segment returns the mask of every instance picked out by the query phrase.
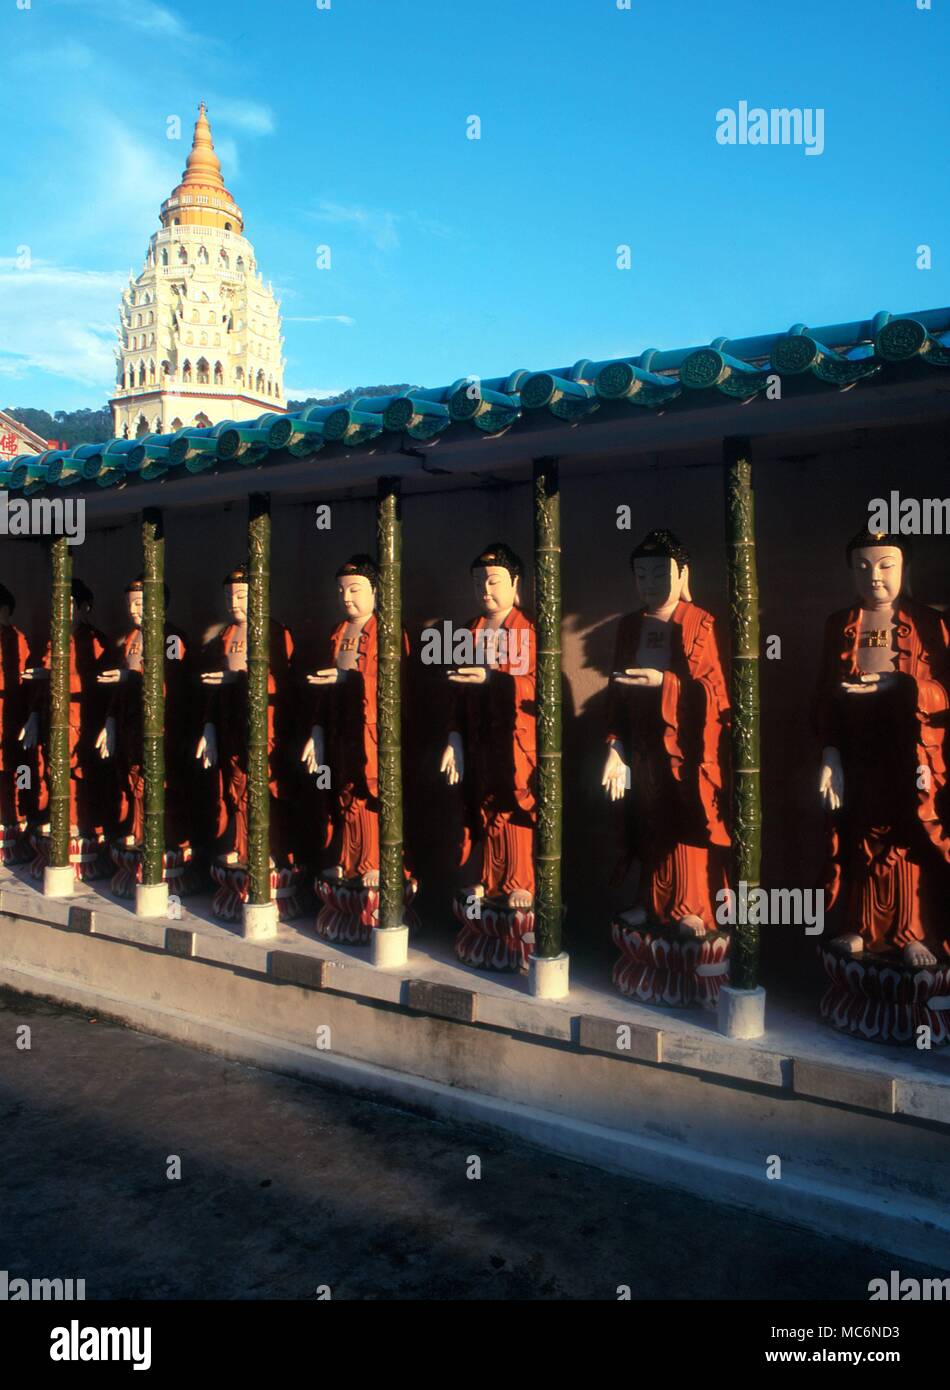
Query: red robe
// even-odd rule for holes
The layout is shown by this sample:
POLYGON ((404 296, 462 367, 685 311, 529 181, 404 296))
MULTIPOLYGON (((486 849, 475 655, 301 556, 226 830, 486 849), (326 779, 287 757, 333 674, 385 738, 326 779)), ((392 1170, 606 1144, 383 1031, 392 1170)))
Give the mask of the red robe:
MULTIPOLYGON (((221 838, 228 836, 239 863, 247 863, 248 848, 248 697, 247 670, 235 672, 236 678, 232 683, 206 687, 204 722, 216 725, 221 787, 218 809, 217 835, 221 838)), ((294 645, 291 630, 271 619, 269 635, 268 710, 267 717, 271 855, 276 859, 289 860, 288 810, 296 786, 293 761, 295 696, 293 659, 294 645)), ((228 671, 227 653, 236 625, 228 624, 210 643, 204 654, 203 669, 228 671)))
MULTIPOLYGON (((341 684, 314 688, 310 725, 324 727, 327 765, 330 769, 335 808, 325 847, 333 849, 332 863, 342 866, 344 881, 379 869, 379 799, 377 687, 378 683, 378 620, 374 612, 359 634, 356 667, 347 671, 341 684)), ((349 621, 341 620, 331 632, 325 669, 334 667, 349 621)), ((408 636, 403 631, 403 659, 409 656, 408 636)))
POLYGON ((829 843, 825 877, 828 909, 841 902, 848 931, 863 936, 867 949, 883 953, 920 940, 936 953, 950 957, 950 933, 932 925, 946 915, 938 897, 946 893, 950 843, 940 807, 947 783, 944 744, 950 696, 950 655, 947 625, 936 611, 901 596, 894 611, 896 688, 878 693, 850 696, 840 692, 840 681, 859 675, 857 660, 861 609, 859 605, 832 615, 826 625, 814 721, 822 747, 836 747, 842 758, 844 793, 842 809, 828 817, 829 843))
POLYGON ((16 770, 18 766, 31 764, 34 760, 31 754, 26 754, 19 742, 19 733, 27 714, 26 687, 22 680, 22 674, 29 661, 29 646, 23 634, 11 624, 0 627, 0 825, 15 825, 25 816, 28 799, 16 784, 16 770))
MULTIPOLYGON (((475 881, 484 884, 486 899, 505 897, 515 891, 535 892, 534 851, 537 751, 536 722, 536 631, 533 622, 518 608, 512 608, 498 632, 507 631, 504 659, 491 666, 485 684, 456 687, 454 728, 462 735, 465 763, 463 790, 466 812, 461 858, 463 867, 471 862, 475 881)), ((487 618, 482 615, 468 624, 469 631, 477 634, 487 627, 487 618)))
MULTIPOLYGON (((69 710, 70 800, 70 823, 78 828, 80 835, 91 837, 114 829, 116 815, 115 781, 112 769, 105 764, 95 745, 104 724, 109 698, 108 687, 98 685, 97 676, 105 667, 110 644, 105 635, 88 622, 80 622, 69 638, 70 705, 69 710)), ((39 769, 44 785, 39 810, 48 815, 49 795, 48 766, 50 681, 44 680, 35 684, 31 702, 33 708, 39 711, 41 723, 39 769)), ((43 667, 50 669, 52 648, 48 642, 42 661, 43 667)))
MULTIPOLYGON (((164 721, 165 771, 166 847, 177 847, 188 843, 189 780, 192 749, 193 721, 189 716, 191 676, 190 646, 183 633, 172 625, 165 623, 165 717, 164 721), (169 638, 178 639, 174 660, 169 655, 169 638)), ((115 668, 129 672, 125 680, 112 688, 108 714, 116 720, 116 768, 119 786, 119 832, 141 843, 144 833, 144 791, 142 688, 142 671, 129 668, 128 653, 135 639, 143 640, 141 628, 133 628, 117 642, 114 656, 115 668)))
MULTIPOLYGON (((726 852, 730 843, 725 806, 726 731, 729 723, 729 702, 711 614, 691 602, 679 601, 670 618, 670 665, 659 688, 622 686, 611 682, 608 694, 608 740, 617 739, 623 744, 625 760, 631 768, 632 799, 628 799, 626 868, 636 853, 641 863, 641 904, 660 922, 667 925, 691 914, 701 918, 708 928, 716 929, 716 893, 726 886, 726 852)), ((623 616, 618 627, 613 669, 619 671, 645 664, 637 659, 645 610, 623 616)))

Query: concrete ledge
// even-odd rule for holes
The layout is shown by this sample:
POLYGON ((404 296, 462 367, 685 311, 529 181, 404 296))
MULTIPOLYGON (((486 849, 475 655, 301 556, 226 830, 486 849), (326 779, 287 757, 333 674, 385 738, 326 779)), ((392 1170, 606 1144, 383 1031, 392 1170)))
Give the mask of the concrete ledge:
POLYGON ((45 897, 42 893, 25 887, 4 887, 0 892, 0 911, 13 914, 56 925, 67 926, 72 904, 67 900, 45 897))
POLYGON ((698 1010, 677 1010, 631 1004, 605 985, 595 990, 575 980, 570 997, 562 1001, 533 999, 519 978, 479 971, 412 949, 405 970, 375 970, 356 948, 339 948, 317 939, 304 927, 281 925, 276 944, 245 940, 233 931, 186 911, 175 926, 136 917, 132 910, 85 885, 79 902, 46 898, 31 885, 7 869, 0 895, 0 914, 147 948, 184 954, 185 958, 312 989, 325 989, 370 1003, 379 1002, 427 1014, 576 1046, 610 1056, 615 1050, 608 1031, 622 1023, 632 1027, 629 1060, 639 1060, 773 1089, 781 1093, 813 1094, 817 1098, 950 1126, 950 1050, 928 1052, 869 1044, 841 1035, 808 1016, 800 1022, 781 1018, 781 1006, 772 1000, 770 1032, 762 1040, 738 1041, 717 1034, 713 1016, 698 1010), (283 961, 275 973, 269 963, 275 947, 283 961), (653 1034, 661 1035, 658 1063, 653 1034), (818 1073, 809 1074, 807 1063, 817 1064, 818 1073), (793 1077, 793 1062, 799 1063, 797 1084, 793 1077))
POLYGON ((97 910, 94 915, 93 931, 95 936, 165 951, 166 923, 131 916, 125 917, 97 910))
POLYGON ((627 1059, 661 1063, 663 1059, 663 1035, 660 1030, 633 1023, 618 1022, 612 1019, 582 1015, 578 1021, 578 1043, 581 1048, 627 1059))
POLYGON ((165 948, 169 953, 184 958, 194 958, 196 951, 196 934, 190 930, 173 927, 166 927, 165 932, 165 948))
POLYGON ((70 906, 67 925, 70 930, 94 933, 96 929, 95 924, 95 912, 89 908, 78 906, 70 906))
POLYGON ((474 992, 451 986, 415 979, 408 982, 407 1005, 413 1011, 470 1024, 477 1020, 477 997, 474 992))
POLYGON ((359 961, 348 959, 331 959, 326 961, 326 988, 372 1000, 394 1004, 405 1003, 406 982, 399 974, 382 972, 359 961))
POLYGON ((317 957, 302 955, 288 951, 278 950, 269 952, 270 977, 279 982, 298 985, 308 989, 317 990, 324 990, 327 972, 327 962, 317 957))
POLYGON ((793 1072, 793 1088, 796 1093, 833 1102, 837 1104, 855 1106, 891 1115, 896 1114, 896 1084, 892 1078, 877 1076, 841 1067, 795 1058, 793 1072))

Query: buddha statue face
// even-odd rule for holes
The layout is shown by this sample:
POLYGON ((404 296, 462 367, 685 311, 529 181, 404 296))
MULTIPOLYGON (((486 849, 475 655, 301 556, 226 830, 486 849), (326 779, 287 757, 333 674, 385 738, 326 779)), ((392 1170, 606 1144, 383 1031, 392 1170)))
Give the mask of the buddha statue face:
POLYGON ((369 619, 374 610, 375 604, 375 591, 368 577, 360 574, 347 574, 338 576, 337 582, 338 596, 345 616, 351 622, 369 619))
POLYGON ((126 595, 127 610, 132 626, 141 627, 143 619, 144 605, 144 593, 141 589, 129 591, 126 595))
POLYGON ((230 618, 235 623, 241 625, 245 624, 247 620, 248 602, 248 586, 246 582, 236 582, 226 586, 226 601, 230 618))
POLYGON ((901 549, 890 545, 873 545, 854 549, 851 556, 851 566, 859 599, 863 608, 868 609, 888 607, 896 601, 900 593, 903 580, 904 561, 901 549))
POLYGON ((688 565, 681 569, 672 557, 660 556, 642 556, 634 560, 634 575, 639 597, 648 613, 655 613, 678 601, 682 595, 688 578, 688 565))
POLYGON ((476 567, 472 572, 475 597, 485 615, 489 617, 507 612, 518 604, 518 579, 513 577, 505 566, 488 565, 476 567))

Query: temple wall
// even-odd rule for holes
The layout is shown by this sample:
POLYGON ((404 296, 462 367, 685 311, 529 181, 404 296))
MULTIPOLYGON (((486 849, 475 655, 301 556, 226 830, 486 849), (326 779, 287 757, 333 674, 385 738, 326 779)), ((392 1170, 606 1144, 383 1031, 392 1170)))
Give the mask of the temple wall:
MULTIPOLYGON (((933 436, 913 437, 906 431, 879 432, 857 446, 849 435, 845 452, 824 452, 797 438, 794 459, 762 461, 755 474, 762 634, 781 637, 782 659, 762 662, 764 882, 771 887, 812 887, 820 866, 821 822, 815 791, 819 752, 810 733, 808 713, 825 617, 851 600, 844 544, 866 519, 868 500, 898 487, 904 497, 942 496, 946 491, 946 448, 933 436)), ((663 455, 662 465, 628 472, 565 476, 562 488, 565 738, 565 891, 570 950, 584 941, 606 961, 611 957, 607 930, 611 902, 629 901, 632 882, 614 895, 606 886, 615 858, 615 823, 600 786, 605 691, 617 615, 636 605, 628 557, 634 542, 652 526, 671 526, 691 551, 692 598, 716 614, 722 649, 728 648, 722 480, 718 446, 704 455, 663 455), (617 530, 615 509, 625 503, 633 509, 632 531, 617 530)), ((419 630, 449 618, 460 625, 474 615, 468 562, 489 539, 506 539, 531 564, 532 530, 530 485, 495 485, 406 496, 404 503, 404 615, 416 653, 412 682, 412 725, 407 736, 407 827, 416 850, 424 917, 450 927, 444 904, 449 889, 458 800, 437 774, 444 732, 446 681, 439 670, 418 665, 419 630)), ((333 501, 331 530, 315 527, 315 500, 304 504, 273 503, 272 615, 291 626, 305 670, 322 663, 321 643, 337 618, 333 571, 352 551, 376 549, 374 500, 333 501)), ((172 589, 170 618, 196 639, 224 618, 222 575, 245 555, 245 508, 240 503, 215 510, 167 512, 166 572, 172 589)), ((111 635, 121 630, 124 582, 140 570, 139 527, 131 522, 91 534, 74 555, 74 570, 97 594, 93 621, 111 635)), ((15 621, 32 636, 47 631, 48 580, 42 553, 34 543, 7 541, 1 550, 0 577, 18 596, 15 621)), ((813 974, 815 941, 793 926, 765 929, 766 983, 813 974)), ((945 537, 922 537, 915 542, 914 597, 939 608, 950 603, 945 537)), ((531 607, 530 573, 524 606, 531 607)))

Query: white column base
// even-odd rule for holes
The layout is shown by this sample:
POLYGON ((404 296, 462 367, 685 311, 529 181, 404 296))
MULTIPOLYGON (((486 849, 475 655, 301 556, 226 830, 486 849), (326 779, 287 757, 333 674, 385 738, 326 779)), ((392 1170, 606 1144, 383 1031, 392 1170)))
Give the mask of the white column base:
POLYGON ((276 901, 263 904, 244 903, 242 910, 242 934, 245 939, 260 940, 270 939, 276 936, 279 919, 276 901))
POLYGON ((70 864, 66 866, 45 866, 43 873, 43 892, 45 896, 60 898, 73 895, 76 879, 74 865, 70 864))
POLYGON ((168 914, 168 884, 164 881, 158 884, 150 884, 136 883, 135 888, 135 914, 140 917, 165 918, 168 914))
POLYGON ((761 986, 750 990, 738 989, 725 985, 720 992, 718 1008, 718 1031, 726 1036, 741 1039, 753 1039, 763 1036, 765 1029, 765 1006, 766 992, 761 986))
POLYGON ((539 957, 529 954, 529 965, 528 984, 530 994, 538 998, 553 999, 567 998, 569 991, 569 956, 565 951, 553 957, 539 957))
POLYGON ((371 936, 371 961, 376 968, 390 968, 404 966, 408 959, 408 946, 409 928, 405 924, 391 928, 373 928, 371 936))

